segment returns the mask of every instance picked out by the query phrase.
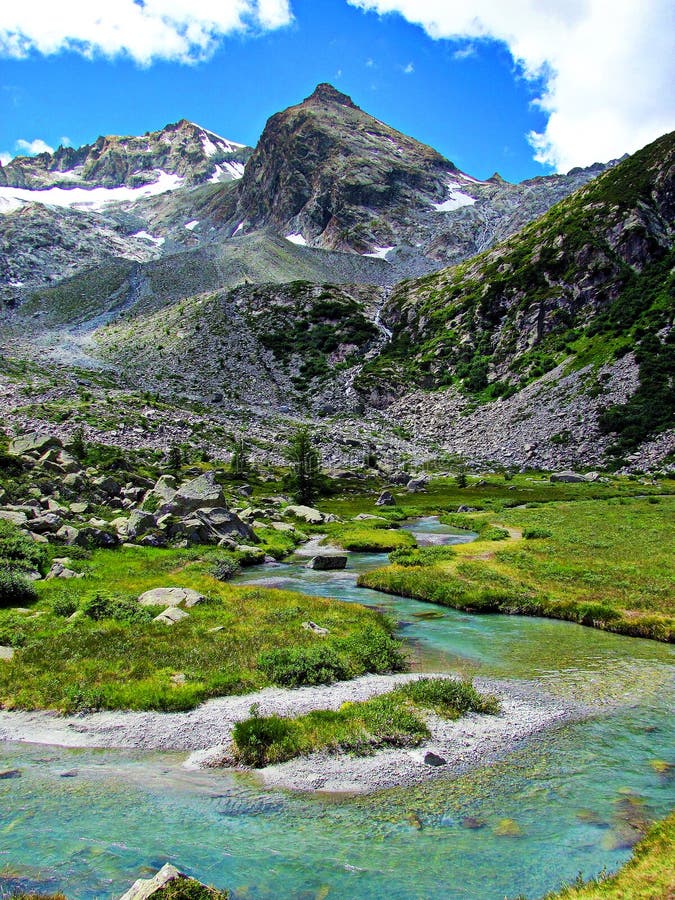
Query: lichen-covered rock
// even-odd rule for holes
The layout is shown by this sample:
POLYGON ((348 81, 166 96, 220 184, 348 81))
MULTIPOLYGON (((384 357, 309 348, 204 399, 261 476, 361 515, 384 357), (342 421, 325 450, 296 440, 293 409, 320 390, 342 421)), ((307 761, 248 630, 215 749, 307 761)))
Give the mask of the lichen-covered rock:
POLYGON ((314 508, 302 505, 288 505, 283 511, 283 516, 292 516, 296 518, 301 519, 308 524, 321 524, 324 520, 323 514, 318 510, 314 508))
POLYGON ((57 436, 50 434, 44 434, 33 431, 18 436, 12 439, 9 446, 9 452, 14 455, 21 455, 29 453, 43 453, 47 450, 53 447, 62 448, 62 442, 57 436))
POLYGON ((204 596, 197 591, 187 588, 170 587, 168 588, 157 588, 149 590, 139 596, 138 601, 142 606, 154 606, 177 607, 182 605, 189 608, 196 605, 204 600, 204 596))

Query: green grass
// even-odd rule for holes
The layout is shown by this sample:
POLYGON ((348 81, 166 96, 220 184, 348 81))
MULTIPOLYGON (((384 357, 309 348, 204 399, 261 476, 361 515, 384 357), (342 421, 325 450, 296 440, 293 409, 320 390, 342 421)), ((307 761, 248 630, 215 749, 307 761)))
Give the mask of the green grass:
MULTIPOLYGON (((672 593, 672 560, 670 556, 675 499, 665 496, 654 503, 652 498, 550 504, 535 508, 502 510, 499 523, 532 534, 549 535, 494 543, 485 539, 454 547, 454 555, 446 561, 420 556, 417 565, 398 564, 361 575, 359 585, 469 611, 515 613, 565 619, 619 633, 665 641, 675 640, 675 604, 672 593)), ((472 517, 466 515, 463 520, 468 525, 472 517)))
POLYGON ((379 613, 354 605, 282 591, 227 586, 210 575, 216 551, 209 547, 182 551, 138 548, 93 551, 90 560, 75 561, 75 568, 86 571, 84 579, 37 582, 39 598, 29 614, 0 609, 0 643, 9 643, 17 649, 13 660, 0 665, 0 706, 7 708, 52 708, 65 711, 102 708, 182 710, 191 708, 210 697, 245 692, 266 686, 275 680, 275 672, 267 668, 266 655, 285 649, 312 655, 318 645, 337 659, 341 678, 402 667, 397 643, 391 639, 391 625, 379 613), (143 591, 157 586, 180 586, 198 589, 209 601, 190 609, 189 618, 171 627, 155 623, 131 602, 143 591), (301 627, 309 619, 328 629, 329 635, 321 639, 301 627), (183 674, 185 683, 174 683, 173 676, 183 674), (66 618, 74 607, 79 611, 75 619, 66 618))
POLYGON ((331 524, 321 527, 320 531, 327 531, 328 535, 322 543, 351 551, 360 552, 385 553, 401 548, 414 546, 415 541, 411 534, 405 531, 394 529, 385 525, 374 526, 357 523, 331 524))
POLYGON ((426 739, 430 733, 424 718, 425 713, 432 712, 445 718, 455 719, 470 711, 493 714, 500 710, 496 698, 478 693, 471 683, 442 679, 421 679, 366 701, 345 703, 337 710, 319 710, 294 718, 275 716, 261 717, 256 714, 234 726, 233 735, 236 759, 241 763, 258 767, 280 762, 319 750, 348 752, 365 755, 385 746, 416 746, 426 739))
POLYGON ((665 819, 653 826, 644 838, 635 846, 631 859, 613 876, 596 878, 587 883, 568 886, 557 892, 547 895, 546 900, 669 900, 675 896, 675 811, 665 819))

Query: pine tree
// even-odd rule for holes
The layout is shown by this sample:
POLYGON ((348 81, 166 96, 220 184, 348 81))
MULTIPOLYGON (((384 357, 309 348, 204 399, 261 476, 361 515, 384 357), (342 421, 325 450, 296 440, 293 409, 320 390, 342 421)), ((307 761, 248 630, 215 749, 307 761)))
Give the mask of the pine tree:
POLYGON ((320 482, 320 456, 313 444, 311 433, 307 427, 299 427, 289 440, 285 455, 290 464, 289 485, 299 503, 310 504, 317 495, 320 482))

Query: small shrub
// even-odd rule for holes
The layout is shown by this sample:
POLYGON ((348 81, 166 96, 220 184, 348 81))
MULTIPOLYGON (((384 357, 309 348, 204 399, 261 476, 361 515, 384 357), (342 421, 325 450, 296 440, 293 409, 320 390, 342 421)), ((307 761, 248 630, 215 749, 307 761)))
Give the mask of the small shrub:
POLYGON ((406 567, 435 565, 455 558, 455 550, 450 546, 430 546, 432 547, 414 548, 402 548, 391 553, 389 558, 391 563, 406 567))
POLYGON ((33 568, 45 574, 48 554, 44 546, 35 542, 14 525, 4 520, 0 520, 0 560, 19 565, 24 568, 33 568))
POLYGON ((349 656, 353 668, 359 674, 367 672, 372 673, 379 673, 401 671, 406 668, 405 657, 401 650, 401 643, 382 630, 367 626, 363 631, 344 640, 339 644, 349 656))
POLYGON ((150 621, 154 616, 148 608, 141 606, 135 601, 126 599, 111 597, 98 593, 85 600, 81 608, 84 615, 95 621, 106 619, 114 619, 118 621, 142 623, 150 621))
POLYGON ((236 559, 228 556, 216 561, 211 568, 210 572, 213 577, 220 581, 226 581, 231 578, 240 573, 241 569, 239 564, 236 559))
POLYGON ((412 682, 400 689, 403 695, 409 698, 418 706, 431 709, 435 712, 446 717, 455 718, 469 711, 492 714, 498 713, 500 709, 498 701, 490 695, 483 695, 478 692, 470 681, 457 681, 441 678, 425 678, 412 682))
POLYGON ((68 597, 57 597, 52 604, 52 609, 55 615, 56 615, 66 618, 72 615, 78 608, 77 603, 72 599, 68 597))
POLYGON ((530 540, 531 539, 545 539, 549 538, 553 535, 549 530, 538 528, 523 529, 523 538, 530 540))
POLYGON ((510 535, 507 530, 496 526, 492 526, 481 530, 479 539, 489 541, 498 541, 508 539, 510 535))
POLYGON ((0 608, 15 606, 24 606, 32 603, 37 600, 37 593, 33 585, 20 571, 3 566, 0 570, 0 608))
POLYGON ((261 654, 258 660, 258 668, 276 684, 281 686, 294 687, 305 685, 328 684, 347 678, 348 672, 345 664, 333 647, 329 646, 307 648, 282 648, 261 654))
POLYGON ((296 751, 295 731, 297 730, 291 720, 275 715, 264 717, 254 715, 247 720, 236 723, 233 730, 233 737, 238 760, 245 765, 260 767, 272 762, 290 758, 296 751), (272 753, 272 745, 277 745, 272 753))

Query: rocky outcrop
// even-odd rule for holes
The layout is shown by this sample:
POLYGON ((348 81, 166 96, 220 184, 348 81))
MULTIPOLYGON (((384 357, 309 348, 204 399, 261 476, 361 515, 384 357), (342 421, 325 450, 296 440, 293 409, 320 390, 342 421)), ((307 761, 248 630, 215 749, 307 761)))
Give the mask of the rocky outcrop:
POLYGON ((228 900, 228 891, 221 891, 208 887, 197 880, 186 875, 173 865, 167 863, 150 879, 138 879, 127 892, 122 895, 118 900, 146 900, 173 887, 173 896, 188 896, 194 900, 228 900), (176 882, 182 883, 177 886, 176 882), (181 887, 184 892, 182 895, 181 887))

